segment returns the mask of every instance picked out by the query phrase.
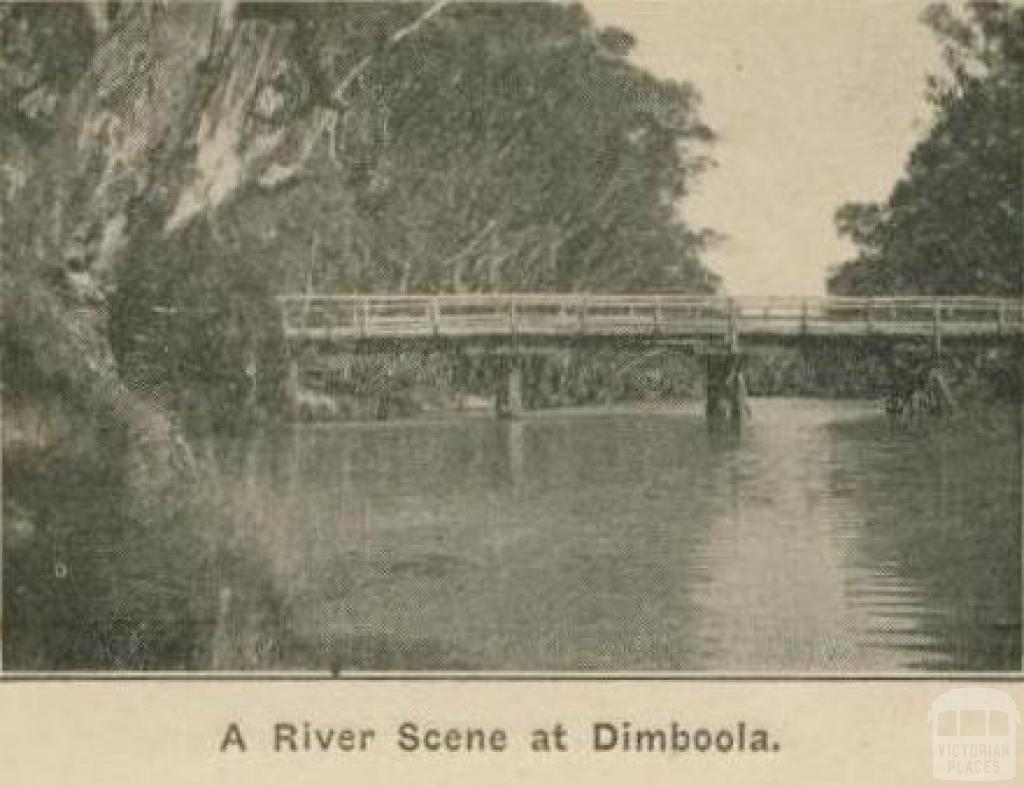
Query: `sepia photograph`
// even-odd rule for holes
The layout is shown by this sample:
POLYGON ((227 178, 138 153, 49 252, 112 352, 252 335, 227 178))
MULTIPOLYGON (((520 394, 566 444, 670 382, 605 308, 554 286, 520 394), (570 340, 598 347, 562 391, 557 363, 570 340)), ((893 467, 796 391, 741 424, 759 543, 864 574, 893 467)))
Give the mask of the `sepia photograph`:
POLYGON ((0 640, 4 674, 424 676, 851 676, 1019 673, 1022 668, 1022 414, 1024 399, 1024 4, 1016 0, 606 0, 511 2, 68 1, 0 4, 0 222, 2 465, 0 640))

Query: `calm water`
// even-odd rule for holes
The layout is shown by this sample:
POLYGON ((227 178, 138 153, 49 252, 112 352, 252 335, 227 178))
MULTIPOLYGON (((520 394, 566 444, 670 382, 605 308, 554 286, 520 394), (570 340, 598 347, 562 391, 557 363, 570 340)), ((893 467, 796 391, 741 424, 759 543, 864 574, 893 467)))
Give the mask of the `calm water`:
POLYGON ((801 400, 755 400, 753 424, 740 436, 709 433, 702 416, 681 410, 544 414, 509 423, 482 417, 420 422, 295 427, 287 432, 222 447, 223 484, 236 518, 236 535, 267 556, 282 588, 295 641, 282 666, 302 668, 557 670, 820 670, 1017 669, 1020 665, 1020 448, 1009 412, 987 423, 892 429, 875 405, 801 400))

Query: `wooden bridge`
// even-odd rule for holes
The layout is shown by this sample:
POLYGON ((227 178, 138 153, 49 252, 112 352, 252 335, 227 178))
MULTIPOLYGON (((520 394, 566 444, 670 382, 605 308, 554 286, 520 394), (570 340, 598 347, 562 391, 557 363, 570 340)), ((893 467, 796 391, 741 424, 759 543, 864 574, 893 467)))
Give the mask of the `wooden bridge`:
MULTIPOLYGON (((620 341, 700 347, 707 358, 707 412, 710 420, 743 419, 746 393, 740 344, 807 340, 807 336, 850 341, 856 337, 929 342, 936 356, 942 351, 943 341, 974 341, 992 344, 1024 338, 1024 304, 1021 300, 971 297, 927 298, 736 298, 713 296, 560 294, 499 294, 419 296, 288 295, 279 297, 285 338, 291 346, 312 344, 343 347, 372 345, 392 349, 465 343, 489 344, 503 358, 495 401, 500 414, 514 414, 522 405, 522 369, 518 357, 537 345, 570 344, 586 341, 620 341)), ((293 356, 291 375, 294 390, 299 390, 298 360, 293 356)))
POLYGON ((732 341, 744 337, 820 336, 824 337, 863 336, 923 337, 936 339, 1014 337, 1024 335, 1024 304, 1021 300, 971 297, 801 298, 649 295, 507 294, 377 296, 313 295, 280 296, 284 334, 290 340, 345 342, 356 340, 408 340, 438 337, 461 339, 532 337, 562 340, 583 337, 670 337, 732 341))

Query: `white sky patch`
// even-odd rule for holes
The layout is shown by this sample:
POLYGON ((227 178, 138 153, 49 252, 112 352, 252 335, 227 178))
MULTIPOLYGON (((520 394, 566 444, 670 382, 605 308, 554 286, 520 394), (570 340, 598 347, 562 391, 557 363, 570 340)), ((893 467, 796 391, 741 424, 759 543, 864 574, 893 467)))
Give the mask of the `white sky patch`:
POLYGON ((833 222, 834 209, 847 200, 883 200, 902 170, 907 153, 927 129, 932 113, 924 98, 926 73, 941 72, 940 46, 919 18, 928 0, 697 0, 651 1, 584 0, 598 25, 620 25, 639 39, 633 61, 659 76, 692 81, 704 97, 702 116, 721 137, 711 150, 720 166, 704 175, 694 194, 683 204, 686 219, 695 226, 710 226, 731 237, 707 258, 732 294, 823 294, 827 267, 851 256, 852 247, 837 237, 833 222))

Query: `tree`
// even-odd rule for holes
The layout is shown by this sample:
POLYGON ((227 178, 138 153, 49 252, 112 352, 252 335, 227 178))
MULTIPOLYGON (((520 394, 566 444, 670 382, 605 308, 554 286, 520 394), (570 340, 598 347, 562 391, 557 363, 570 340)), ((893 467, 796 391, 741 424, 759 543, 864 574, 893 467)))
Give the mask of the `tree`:
POLYGON ((931 6, 922 17, 943 42, 948 75, 928 78, 928 96, 936 117, 930 130, 910 154, 903 174, 884 204, 850 203, 836 212, 837 229, 858 247, 857 257, 844 263, 829 280, 829 290, 837 294, 866 295, 902 293, 948 295, 963 294, 1021 296, 1024 246, 1024 98, 1024 8, 1010 3, 976 0, 967 4, 965 18, 956 17, 944 3, 931 6))
POLYGON ((412 13, 407 5, 351 5, 253 6, 242 11, 253 18, 296 26, 296 43, 276 68, 272 83, 282 96, 262 100, 267 107, 322 105, 318 134, 299 138, 300 168, 272 165, 258 181, 268 184, 218 208, 212 220, 188 232, 188 246, 156 258, 143 243, 138 261, 126 267, 113 312, 120 363, 140 367, 136 379, 177 380, 179 389, 208 389, 199 406, 231 414, 246 411, 230 398, 248 387, 241 369, 253 346, 266 349, 259 389, 270 397, 281 347, 256 330, 274 292, 435 292, 509 290, 663 290, 707 292, 718 284, 699 259, 712 234, 689 228, 676 210, 692 179, 710 163, 704 151, 713 136, 697 115, 698 97, 692 86, 659 80, 626 62, 633 41, 626 31, 596 29, 580 6, 529 4, 462 4, 412 13), (217 337, 217 307, 238 301, 232 312, 248 309, 252 334, 230 342, 217 337), (198 364, 179 358, 182 349, 219 346, 198 364), (179 315, 180 320, 153 321, 154 309, 179 315), (221 371, 226 384, 218 393, 206 384, 221 371))
MULTIPOLYGON (((632 39, 622 31, 596 31, 579 5, 425 3, 119 3, 92 0, 78 4, 0 5, 2 119, 3 325, 5 420, 50 422, 36 433, 4 426, 4 508, 29 536, 6 545, 4 579, 29 590, 5 598, 5 634, 30 628, 61 640, 42 647, 39 665, 175 665, 198 657, 199 621, 218 617, 218 572, 210 569, 211 522, 193 503, 200 473, 177 416, 203 383, 218 382, 221 392, 200 392, 225 413, 247 395, 248 356, 273 353, 271 296, 280 289, 319 285, 357 289, 640 288, 709 289, 715 282, 698 260, 707 235, 683 225, 675 211, 691 177, 708 162, 694 151, 711 136, 697 118, 693 87, 656 80, 624 61, 632 39), (95 583, 86 592, 49 597, 46 564, 60 540, 95 583), (137 586, 140 564, 168 580, 166 588, 137 586), (65 624, 79 619, 96 623, 81 640, 65 624), (81 500, 102 502, 81 515, 81 500)), ((6 655, 25 638, 4 637, 6 655)))
MULTIPOLYGON (((169 666, 203 659, 203 621, 216 620, 220 572, 208 566, 217 547, 194 500, 200 483, 191 450, 161 398, 124 375, 109 317, 125 289, 142 290, 142 261, 159 258, 173 265, 200 241, 209 248, 200 258, 215 270, 220 217, 232 204, 257 192, 271 193, 303 177, 310 152, 347 106, 302 67, 304 13, 287 8, 248 8, 227 0, 218 4, 9 4, 1 7, 3 119, 3 324, 0 342, 4 356, 4 512, 20 523, 14 536, 5 528, 4 648, 12 666, 169 666), (52 577, 76 576, 77 592, 50 584, 52 577), (52 555, 69 553, 51 566, 52 555)), ((343 55, 355 59, 337 87, 376 50, 387 49, 445 7, 443 3, 394 6, 379 11, 382 35, 343 55)))
MULTIPOLYGON (((373 58, 346 87, 347 111, 330 130, 328 143, 312 152, 311 174, 286 194, 239 205, 233 228, 248 258, 290 261, 279 272, 279 287, 303 290, 311 278, 318 291, 427 291, 668 289, 705 292, 716 287, 716 279, 700 264, 700 253, 714 235, 689 227, 679 219, 678 206, 694 177, 711 163, 703 151, 713 136, 697 115, 698 96, 691 85, 659 80, 626 62, 632 39, 623 31, 598 31, 580 7, 548 3, 478 4, 451 6, 411 38, 373 58)), ((306 41, 317 62, 329 62, 339 40, 371 25, 380 9, 357 7, 344 16, 325 19, 315 6, 316 26, 306 41)))

